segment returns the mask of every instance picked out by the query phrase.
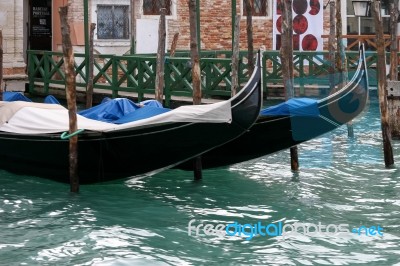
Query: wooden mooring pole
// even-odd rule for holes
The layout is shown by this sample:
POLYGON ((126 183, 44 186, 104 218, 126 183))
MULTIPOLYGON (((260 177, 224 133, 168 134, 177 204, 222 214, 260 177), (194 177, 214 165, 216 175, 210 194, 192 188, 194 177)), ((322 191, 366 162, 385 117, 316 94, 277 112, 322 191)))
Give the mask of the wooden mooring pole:
POLYGON ((162 6, 160 10, 161 13, 160 16, 158 34, 158 44, 157 57, 156 74, 155 83, 156 87, 155 92, 155 98, 158 102, 163 103, 164 85, 165 84, 164 79, 164 70, 165 58, 166 36, 166 24, 165 17, 166 15, 165 0, 161 0, 161 4, 162 6))
POLYGON ((380 108, 381 120, 381 125, 383 144, 385 166, 388 167, 393 165, 394 163, 393 151, 391 141, 391 134, 389 124, 389 120, 387 100, 387 93, 386 86, 387 88, 386 71, 385 52, 383 28, 382 19, 380 10, 380 1, 376 0, 372 0, 372 6, 371 6, 375 27, 376 34, 377 52, 377 61, 378 83, 378 91, 380 108))
POLYGON ((392 1, 390 4, 390 39, 391 43, 390 48, 390 69, 388 85, 387 89, 389 97, 388 96, 388 101, 389 123, 391 131, 392 138, 399 140, 400 138, 400 83, 398 80, 398 46, 397 33, 398 27, 399 5, 398 1, 392 1))
POLYGON ((92 23, 90 24, 89 43, 89 51, 88 74, 89 74, 88 78, 86 96, 86 108, 91 108, 93 104, 93 99, 94 79, 94 31, 96 27, 96 23, 92 23))
POLYGON ((329 2, 330 6, 329 8, 330 19, 329 24, 330 22, 329 41, 328 45, 329 55, 330 64, 329 71, 329 84, 330 90, 334 90, 335 88, 335 70, 336 70, 335 66, 336 62, 335 53, 335 45, 336 23, 335 16, 336 12, 335 1, 331 1, 329 2))
POLYGON ((397 1, 392 1, 390 4, 390 39, 391 43, 390 48, 390 80, 398 81, 398 74, 399 76, 398 67, 399 62, 398 53, 399 49, 398 44, 397 33, 398 29, 399 9, 399 2, 397 1))
MULTIPOLYGON (((342 23, 341 0, 336 0, 336 39, 338 55, 336 58, 337 60, 337 67, 339 74, 339 80, 338 89, 340 89, 348 83, 348 77, 347 58, 345 52, 345 47, 343 42, 342 33, 342 23)), ((348 137, 353 138, 354 136, 354 132, 353 125, 352 121, 347 123, 348 137)))
POLYGON ((240 41, 240 15, 235 16, 234 37, 233 45, 232 60, 232 72, 231 93, 231 97, 233 97, 237 92, 239 88, 239 61, 240 41))
MULTIPOLYGON (((293 33, 292 10, 292 0, 282 0, 283 7, 281 8, 282 12, 282 45, 280 51, 281 56, 282 60, 282 72, 283 80, 285 91, 285 99, 287 100, 294 97, 294 89, 293 82, 294 84, 293 63, 293 33)), ((298 154, 298 150, 297 146, 290 147, 291 167, 292 171, 298 171, 299 167, 298 154)))
POLYGON ((247 35, 248 55, 248 68, 249 78, 252 74, 254 69, 254 48, 253 41, 254 43, 253 32, 253 20, 252 15, 253 5, 253 1, 247 0, 245 0, 246 12, 246 31, 247 35))
MULTIPOLYGON (((198 105, 196 104, 201 104, 202 93, 201 92, 201 82, 200 61, 198 37, 197 31, 199 27, 198 23, 197 14, 198 10, 197 9, 197 0, 188 0, 189 8, 189 12, 190 34, 190 49, 191 59, 192 73, 193 95, 193 104, 198 105)), ((202 169, 201 156, 197 156, 194 160, 194 179, 198 180, 202 179, 202 169)))
POLYGON ((0 28, 0 101, 4 100, 3 99, 3 40, 2 31, 0 28))
POLYGON ((135 54, 135 43, 136 19, 136 9, 135 2, 139 2, 136 0, 131 0, 130 2, 131 12, 130 16, 131 20, 131 38, 130 42, 131 42, 130 54, 135 54))
POLYGON ((62 45, 65 68, 66 90, 67 101, 69 118, 69 133, 71 137, 69 139, 69 163, 70 185, 70 191, 75 193, 79 192, 78 162, 78 136, 73 134, 77 131, 77 117, 76 113, 77 109, 76 102, 76 80, 74 66, 74 56, 73 49, 70 36, 70 28, 68 22, 68 6, 63 6, 65 7, 60 7, 59 11, 61 23, 62 45))
POLYGON ((170 57, 174 57, 176 51, 178 39, 179 37, 179 32, 178 32, 174 34, 173 40, 171 46, 171 47, 169 55, 170 57))

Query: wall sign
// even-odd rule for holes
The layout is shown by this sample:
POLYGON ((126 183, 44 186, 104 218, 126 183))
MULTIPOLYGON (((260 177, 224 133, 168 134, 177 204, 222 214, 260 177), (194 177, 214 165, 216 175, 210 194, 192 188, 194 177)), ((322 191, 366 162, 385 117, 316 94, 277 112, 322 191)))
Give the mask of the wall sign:
MULTIPOLYGON (((321 36, 323 33, 323 0, 293 0, 292 6, 293 14, 293 50, 308 51, 319 51, 323 49, 323 41, 321 36)), ((279 50, 281 46, 282 20, 282 10, 280 10, 280 4, 281 0, 274 0, 273 17, 273 50, 279 50)))
POLYGON ((31 28, 31 37, 51 37, 52 32, 51 9, 51 1, 32 1, 31 10, 31 18, 30 22, 31 28))

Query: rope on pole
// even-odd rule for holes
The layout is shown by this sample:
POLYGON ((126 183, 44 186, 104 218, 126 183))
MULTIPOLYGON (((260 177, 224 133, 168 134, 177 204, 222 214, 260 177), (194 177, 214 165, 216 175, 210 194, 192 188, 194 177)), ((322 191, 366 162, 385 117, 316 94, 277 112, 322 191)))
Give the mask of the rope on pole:
POLYGON ((60 137, 60 138, 64 140, 69 139, 72 137, 77 135, 84 131, 84 129, 80 129, 70 134, 67 133, 69 132, 63 132, 60 137))

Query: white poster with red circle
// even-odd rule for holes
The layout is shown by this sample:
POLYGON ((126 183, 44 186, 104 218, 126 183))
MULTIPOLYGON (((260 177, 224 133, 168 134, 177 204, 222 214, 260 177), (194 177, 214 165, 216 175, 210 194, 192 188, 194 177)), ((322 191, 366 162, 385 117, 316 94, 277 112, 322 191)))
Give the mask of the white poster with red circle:
MULTIPOLYGON (((323 33, 323 0, 293 0, 292 4, 293 16, 293 50, 306 51, 319 51, 323 50, 323 41, 321 36, 323 33)), ((273 50, 279 50, 281 46, 281 29, 282 19, 281 0, 274 0, 273 11, 273 50)))

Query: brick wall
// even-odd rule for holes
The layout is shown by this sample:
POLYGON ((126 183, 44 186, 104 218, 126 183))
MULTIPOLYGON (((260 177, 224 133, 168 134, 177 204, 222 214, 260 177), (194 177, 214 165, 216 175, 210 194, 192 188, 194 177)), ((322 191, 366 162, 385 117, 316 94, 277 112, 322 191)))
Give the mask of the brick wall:
POLYGON ((70 22, 75 23, 83 23, 84 21, 84 10, 83 1, 81 0, 69 0, 68 3, 68 18, 70 22))
MULTIPOLYGON (((230 50, 232 46, 232 14, 231 1, 211 0, 202 0, 200 3, 200 20, 201 28, 200 32, 201 38, 201 48, 207 50, 230 50)), ((168 40, 172 40, 173 35, 178 31, 180 35, 178 42, 178 49, 189 49, 190 40, 189 17, 189 13, 187 0, 177 0, 176 19, 168 19, 169 36, 168 40)), ((254 48, 257 49, 264 44, 268 50, 272 48, 272 18, 253 19, 254 48)), ((247 49, 246 22, 246 17, 243 16, 240 23, 240 49, 247 49)), ((237 1, 236 11, 238 15, 241 13, 241 1, 237 1)))
MULTIPOLYGON (((0 27, 3 31, 4 67, 4 74, 9 75, 24 74, 25 68, 23 45, 23 30, 25 26, 23 21, 23 1, 18 1, 0 0, 0 27)), ((201 48, 205 50, 230 50, 232 43, 232 32, 231 1, 213 0, 200 0, 201 9, 200 13, 201 21, 201 48)), ((183 49, 188 50, 190 41, 189 22, 189 13, 187 0, 174 0, 176 7, 175 15, 167 20, 169 32, 168 31, 169 48, 174 34, 179 31, 178 49, 183 49)), ((253 18, 254 49, 264 45, 266 49, 272 49, 272 17, 267 18, 253 18)), ((69 14, 72 23, 83 23, 84 17, 82 0, 69 0, 69 14)), ((247 49, 246 23, 246 17, 242 17, 240 25, 241 29, 240 36, 240 49, 244 50, 247 49)), ((324 34, 329 34, 329 6, 324 12, 324 34)), ((136 1, 137 18, 141 18, 141 10, 140 1, 136 1)), ((241 15, 242 1, 237 0, 236 13, 241 15)), ((325 39, 324 45, 324 49, 327 49, 327 39, 325 39)))
MULTIPOLYGON (((207 50, 230 50, 232 46, 232 17, 231 1, 211 0, 200 0, 201 10, 200 16, 201 32, 201 48, 207 50)), ((180 33, 178 44, 178 49, 189 49, 189 38, 190 34, 189 29, 189 13, 187 0, 176 0, 177 5, 176 12, 176 18, 168 19, 169 36, 168 40, 171 41, 176 32, 180 33)), ((265 18, 253 17, 253 28, 254 48, 257 49, 264 45, 266 49, 272 49, 272 28, 273 26, 272 17, 265 18)), ((240 49, 247 49, 246 21, 246 17, 242 16, 240 24, 240 49)), ((324 35, 329 34, 329 7, 324 11, 324 35)), ((242 1, 237 0, 236 14, 242 14, 242 1)), ((327 49, 327 39, 324 39, 324 49, 327 49)), ((324 0, 325 5, 329 0, 324 0)))

